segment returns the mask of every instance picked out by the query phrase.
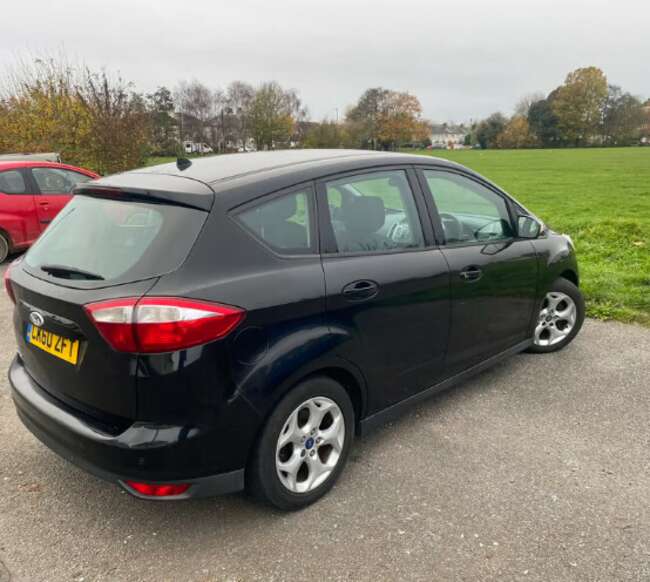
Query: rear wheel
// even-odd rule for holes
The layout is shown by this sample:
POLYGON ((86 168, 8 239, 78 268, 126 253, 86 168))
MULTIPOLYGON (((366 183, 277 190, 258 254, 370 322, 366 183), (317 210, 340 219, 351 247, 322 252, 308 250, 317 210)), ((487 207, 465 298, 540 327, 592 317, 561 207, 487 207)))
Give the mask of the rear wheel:
POLYGON ((570 281, 560 278, 553 283, 545 296, 536 320, 533 335, 533 344, 529 351, 539 353, 546 353, 560 350, 571 342, 579 331, 583 323, 585 315, 585 306, 583 297, 579 289, 570 281))
POLYGON ((0 234, 0 263, 4 262, 7 258, 9 254, 10 248, 9 242, 5 235, 0 234))
POLYGON ((327 377, 316 377, 303 382, 291 391, 277 406, 266 425, 249 466, 248 481, 249 490, 257 497, 285 510, 299 509, 313 503, 331 489, 344 467, 354 437, 354 411, 348 394, 340 384, 327 377))

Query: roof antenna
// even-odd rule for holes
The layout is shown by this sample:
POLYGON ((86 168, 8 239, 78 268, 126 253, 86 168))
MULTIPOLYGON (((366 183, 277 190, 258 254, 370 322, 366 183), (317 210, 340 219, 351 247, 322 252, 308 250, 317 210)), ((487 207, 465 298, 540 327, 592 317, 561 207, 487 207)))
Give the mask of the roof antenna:
POLYGON ((183 171, 189 168, 192 164, 191 160, 190 160, 186 158, 178 157, 176 163, 177 167, 179 171, 183 171))

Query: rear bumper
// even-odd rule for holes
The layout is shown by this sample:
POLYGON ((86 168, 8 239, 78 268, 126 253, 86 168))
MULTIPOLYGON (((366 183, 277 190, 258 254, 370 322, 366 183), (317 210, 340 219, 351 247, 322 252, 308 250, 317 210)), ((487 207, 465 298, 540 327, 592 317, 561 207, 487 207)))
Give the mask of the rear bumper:
POLYGON ((38 439, 59 455, 95 476, 120 485, 131 494, 148 499, 156 499, 142 496, 126 485, 126 481, 154 483, 192 483, 187 493, 166 499, 193 498, 235 492, 243 489, 245 458, 243 454, 240 468, 229 467, 222 471, 207 460, 214 459, 215 454, 205 455, 205 448, 216 440, 221 440, 214 430, 195 427, 162 425, 136 422, 118 435, 107 434, 91 424, 45 391, 29 376, 18 355, 11 364, 8 375, 17 412, 23 423, 38 439))

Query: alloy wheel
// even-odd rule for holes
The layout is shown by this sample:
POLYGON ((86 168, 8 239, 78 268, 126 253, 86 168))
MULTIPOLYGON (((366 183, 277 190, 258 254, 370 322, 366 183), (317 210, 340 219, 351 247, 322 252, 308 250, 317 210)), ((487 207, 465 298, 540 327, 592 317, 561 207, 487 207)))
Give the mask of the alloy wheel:
POLYGON ((571 332, 575 324, 577 315, 577 309, 574 300, 567 294, 557 291, 551 291, 546 294, 538 318, 534 333, 534 343, 538 346, 551 346, 557 344, 565 339, 571 332))
POLYGON ((292 493, 306 493, 312 491, 327 480, 339 462, 345 441, 345 421, 342 411, 333 400, 323 397, 313 397, 302 403, 292 412, 281 430, 276 447, 276 470, 281 483, 292 493))

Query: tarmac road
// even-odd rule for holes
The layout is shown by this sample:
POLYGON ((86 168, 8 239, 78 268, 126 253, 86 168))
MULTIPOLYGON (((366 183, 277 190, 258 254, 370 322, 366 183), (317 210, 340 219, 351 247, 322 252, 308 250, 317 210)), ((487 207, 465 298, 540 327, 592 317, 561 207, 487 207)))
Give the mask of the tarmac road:
MULTIPOLYGON (((85 580, 423 580, 650 581, 650 330, 621 324, 588 321, 576 341, 563 352, 550 355, 519 355, 468 382, 417 407, 403 418, 357 442, 349 464, 336 488, 319 503, 299 513, 283 514, 252 502, 242 495, 175 503, 155 503, 138 500, 66 463, 38 442, 17 419, 4 373, 0 382, 0 580, 85 580)), ((14 350, 9 301, 3 293, 0 299, 1 368, 6 371, 14 350)))

